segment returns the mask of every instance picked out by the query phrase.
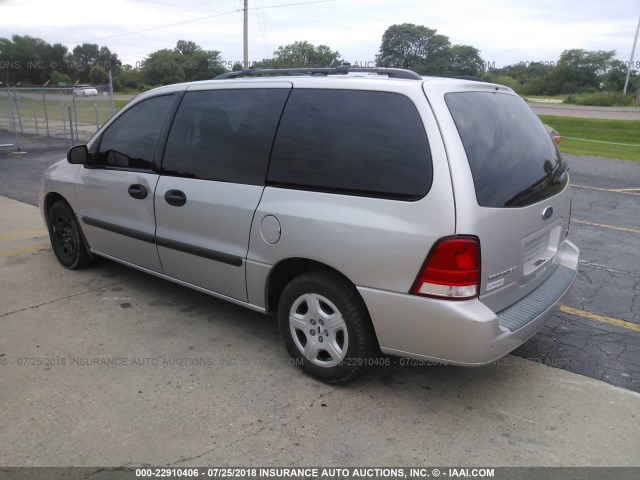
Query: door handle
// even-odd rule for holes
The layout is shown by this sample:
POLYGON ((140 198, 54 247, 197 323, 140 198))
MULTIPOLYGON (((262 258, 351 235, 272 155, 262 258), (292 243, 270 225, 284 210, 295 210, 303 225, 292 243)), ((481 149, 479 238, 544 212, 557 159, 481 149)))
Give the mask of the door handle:
POLYGON ((183 206, 186 202, 187 198, 184 192, 177 190, 168 190, 164 196, 165 201, 170 205, 180 207, 178 206, 183 206))
POLYGON ((146 187, 142 185, 138 184, 133 184, 128 187, 128 192, 130 196, 136 199, 143 199, 147 197, 148 193, 148 191, 146 187))

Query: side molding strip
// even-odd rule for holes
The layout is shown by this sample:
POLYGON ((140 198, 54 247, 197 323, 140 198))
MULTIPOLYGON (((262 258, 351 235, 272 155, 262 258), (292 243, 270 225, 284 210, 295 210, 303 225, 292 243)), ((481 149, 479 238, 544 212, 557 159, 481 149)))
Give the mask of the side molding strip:
POLYGON ((238 267, 242 266, 243 262, 242 258, 237 256, 208 249, 172 240, 159 237, 156 237, 156 244, 159 246, 168 248, 190 254, 238 267))
POLYGON ((155 235, 132 229, 93 218, 82 216, 82 222, 88 225, 103 229, 108 231, 126 236, 149 243, 155 243, 155 235))
POLYGON ((155 235, 92 218, 83 216, 81 221, 85 224, 149 243, 154 243, 159 246, 183 252, 238 267, 243 266, 243 258, 238 256, 212 250, 173 240, 160 237, 155 237, 155 235))

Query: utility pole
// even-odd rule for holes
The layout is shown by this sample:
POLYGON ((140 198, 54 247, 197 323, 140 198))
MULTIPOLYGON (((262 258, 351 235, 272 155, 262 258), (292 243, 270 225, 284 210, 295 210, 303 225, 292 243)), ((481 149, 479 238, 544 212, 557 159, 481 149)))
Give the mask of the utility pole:
POLYGON ((248 57, 248 0, 244 0, 244 26, 243 59, 243 69, 249 68, 248 57))
MULTIPOLYGON (((623 95, 626 95, 628 85, 629 81, 630 75, 633 65, 635 50, 637 42, 640 29, 640 14, 638 20, 638 25, 636 30, 634 42, 631 53, 631 56, 629 64, 627 68, 627 73, 626 77, 623 91, 623 95)), ((247 1, 245 0, 245 6, 247 1)))

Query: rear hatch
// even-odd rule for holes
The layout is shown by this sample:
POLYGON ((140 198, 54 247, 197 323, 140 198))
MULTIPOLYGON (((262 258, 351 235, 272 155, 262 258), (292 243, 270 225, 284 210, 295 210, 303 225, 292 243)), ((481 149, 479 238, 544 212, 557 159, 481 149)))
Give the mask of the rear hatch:
POLYGON ((504 87, 486 86, 479 91, 468 90, 444 93, 444 101, 454 124, 448 133, 459 133, 447 139, 450 164, 456 199, 456 233, 475 235, 480 239, 481 257, 480 300, 497 313, 531 292, 553 273, 557 265, 557 255, 563 245, 568 227, 570 208, 567 167, 545 127, 522 99, 504 87))

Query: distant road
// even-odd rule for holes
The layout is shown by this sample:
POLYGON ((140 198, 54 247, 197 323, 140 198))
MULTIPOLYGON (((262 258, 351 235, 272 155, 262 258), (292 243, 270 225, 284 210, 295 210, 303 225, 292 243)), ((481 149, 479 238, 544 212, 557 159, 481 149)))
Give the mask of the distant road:
POLYGON ((615 119, 622 120, 640 120, 640 107, 636 108, 612 107, 581 106, 566 104, 549 104, 529 102, 529 104, 535 113, 541 115, 550 115, 574 117, 591 118, 615 119))

